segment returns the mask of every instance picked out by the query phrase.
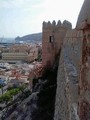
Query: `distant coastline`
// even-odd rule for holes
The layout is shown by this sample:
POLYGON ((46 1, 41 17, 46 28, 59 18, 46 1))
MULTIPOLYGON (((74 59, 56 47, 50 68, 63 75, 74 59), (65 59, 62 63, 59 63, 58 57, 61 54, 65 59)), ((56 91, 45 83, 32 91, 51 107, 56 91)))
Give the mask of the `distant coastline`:
POLYGON ((3 37, 2 39, 0 36, 0 43, 15 43, 15 38, 7 38, 3 37))

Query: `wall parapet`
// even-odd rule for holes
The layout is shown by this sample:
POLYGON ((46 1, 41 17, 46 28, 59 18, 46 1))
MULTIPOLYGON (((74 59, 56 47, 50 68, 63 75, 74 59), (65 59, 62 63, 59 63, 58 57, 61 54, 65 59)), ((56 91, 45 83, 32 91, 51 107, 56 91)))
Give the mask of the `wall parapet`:
POLYGON ((55 27, 59 27, 59 28, 63 27, 68 29, 72 29, 72 25, 69 21, 65 20, 64 20, 62 24, 60 20, 58 20, 57 24, 55 20, 53 20, 52 23, 50 21, 46 22, 44 20, 43 25, 43 29, 46 29, 55 27))

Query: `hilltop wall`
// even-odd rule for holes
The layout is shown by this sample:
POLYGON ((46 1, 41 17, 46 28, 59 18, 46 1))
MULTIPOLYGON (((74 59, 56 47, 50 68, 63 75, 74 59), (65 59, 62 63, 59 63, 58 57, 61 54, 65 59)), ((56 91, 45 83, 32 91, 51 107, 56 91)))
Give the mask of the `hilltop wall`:
POLYGON ((63 42, 63 40, 66 34, 67 30, 72 29, 72 27, 71 23, 65 20, 62 24, 60 20, 57 22, 57 25, 55 21, 54 20, 51 24, 50 20, 49 22, 43 22, 43 26, 42 30, 43 28, 42 37, 42 49, 43 47, 42 52, 42 61, 43 65, 46 65, 48 63, 49 65, 53 65, 53 64, 55 60, 56 55, 60 52, 60 49, 63 42))
POLYGON ((54 120, 79 120, 79 117, 77 113, 78 113, 77 109, 78 105, 78 85, 80 73, 80 67, 82 51, 82 32, 81 32, 74 30, 68 30, 65 37, 62 48, 60 57, 58 70, 57 81, 57 89, 56 96, 55 111, 54 120))

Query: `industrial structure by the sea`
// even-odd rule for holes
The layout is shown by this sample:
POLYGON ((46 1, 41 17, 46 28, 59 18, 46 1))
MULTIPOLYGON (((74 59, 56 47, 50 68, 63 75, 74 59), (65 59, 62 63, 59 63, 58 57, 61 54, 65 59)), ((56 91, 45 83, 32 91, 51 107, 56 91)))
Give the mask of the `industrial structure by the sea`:
POLYGON ((8 68, 8 69, 5 69, 5 73, 9 68, 9 67, 12 68, 11 76, 12 74, 16 79, 17 77, 17 81, 23 81, 19 78, 24 74, 24 76, 28 75, 28 79, 26 83, 27 84, 13 85, 15 86, 9 88, 0 98, 0 103, 5 105, 5 106, 1 108, 1 119, 4 120, 90 120, 90 0, 84 0, 84 2, 79 15, 75 29, 72 29, 72 25, 69 21, 65 20, 62 24, 60 20, 56 23, 54 20, 51 24, 51 22, 43 22, 42 31, 42 49, 41 51, 40 46, 34 49, 39 48, 38 56, 34 51, 33 54, 37 55, 37 57, 33 57, 33 60, 29 60, 32 58, 30 57, 26 57, 30 54, 30 49, 28 44, 26 48, 24 48, 24 45, 12 47, 8 49, 2 53, 2 59, 5 61, 9 60, 9 61, 14 59, 15 61, 22 59, 23 62, 27 62, 20 66, 16 64, 14 66, 10 65, 7 64, 8 68), (36 65, 32 68, 30 68, 30 64, 31 66, 36 65), (42 54, 42 60, 41 57, 41 52, 42 54), (8 94, 9 97, 7 97, 7 92, 8 94), (24 53, 23 49, 24 51, 25 49, 25 55, 24 53), (14 58, 12 54, 16 55, 14 56, 14 58), (13 90, 14 88, 14 92, 12 92, 13 90), (23 58, 22 56, 23 53, 23 58))

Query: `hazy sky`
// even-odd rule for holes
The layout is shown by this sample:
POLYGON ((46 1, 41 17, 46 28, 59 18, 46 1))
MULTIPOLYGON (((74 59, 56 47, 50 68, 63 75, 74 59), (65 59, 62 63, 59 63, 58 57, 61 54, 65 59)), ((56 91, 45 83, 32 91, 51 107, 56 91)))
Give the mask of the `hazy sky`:
POLYGON ((33 33, 37 33, 42 31, 42 22, 45 21, 51 21, 56 20, 56 23, 59 19, 60 20, 63 22, 64 19, 69 20, 72 24, 74 29, 74 27, 75 27, 78 15, 84 0, 0 0, 0 37, 4 36, 5 37, 12 37, 21 36, 33 33))

